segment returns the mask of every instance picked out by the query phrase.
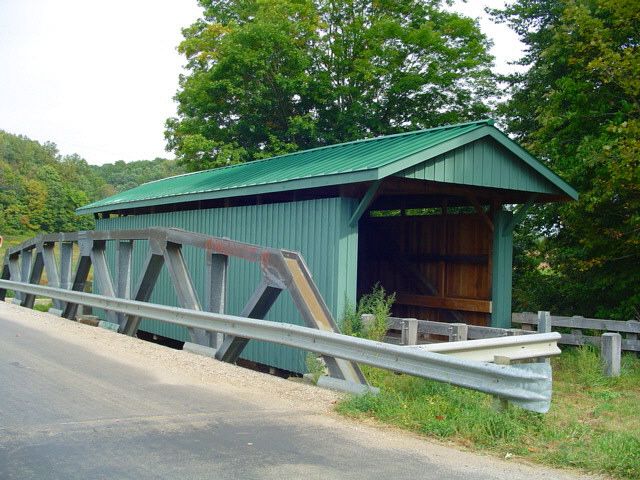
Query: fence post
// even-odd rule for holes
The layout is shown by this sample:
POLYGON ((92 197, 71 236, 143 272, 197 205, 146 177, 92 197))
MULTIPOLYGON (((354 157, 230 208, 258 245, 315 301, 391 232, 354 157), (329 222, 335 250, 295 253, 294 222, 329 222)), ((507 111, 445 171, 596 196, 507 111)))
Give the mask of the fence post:
POLYGON ((550 333, 552 328, 551 321, 551 316, 549 311, 538 311, 538 324, 537 329, 538 333, 550 333))
POLYGON ((448 328, 449 332, 449 337, 448 342, 462 341, 466 341, 468 337, 468 325, 463 323, 451 323, 448 328))
MULTIPOLYGON (((552 330, 551 320, 551 316, 549 311, 538 311, 538 318, 537 333, 550 333, 552 330)), ((550 358, 539 358, 538 361, 545 363, 550 364, 550 358)))
POLYGON ((620 376, 621 352, 621 335, 618 333, 611 333, 609 332, 602 335, 601 353, 601 357, 603 364, 604 375, 608 377, 620 376))
POLYGON ((417 332, 418 323, 418 319, 402 319, 401 340, 401 345, 417 345, 417 338, 418 330, 417 332))

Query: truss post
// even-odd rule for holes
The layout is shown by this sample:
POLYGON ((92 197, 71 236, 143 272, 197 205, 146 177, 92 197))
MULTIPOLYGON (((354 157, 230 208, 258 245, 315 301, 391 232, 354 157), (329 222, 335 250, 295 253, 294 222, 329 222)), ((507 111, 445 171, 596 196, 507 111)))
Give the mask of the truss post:
MULTIPOLYGON (((118 298, 131 299, 131 278, 132 260, 133 240, 117 241, 116 258, 116 295, 118 298)), ((119 313, 116 315, 117 321, 121 328, 124 327, 126 314, 119 313)))
MULTIPOLYGON (((32 249, 24 249, 20 251, 19 257, 20 265, 19 275, 20 281, 24 282, 28 281, 31 269, 32 257, 32 249)), ((21 305, 26 295, 25 293, 16 294, 13 302, 21 305)))
MULTIPOLYGON (((54 242, 45 242, 38 247, 38 250, 42 253, 45 272, 47 276, 47 284, 56 288, 60 288, 60 280, 54 252, 55 244, 54 242)), ((57 313, 61 313, 63 305, 61 301, 57 299, 53 299, 54 309, 51 310, 57 313)))
POLYGON ((72 285, 71 278, 73 255, 73 242, 63 241, 60 244, 60 288, 71 289, 72 285))
MULTIPOLYGON (((94 280, 96 284, 97 288, 101 295, 109 297, 116 297, 116 293, 114 289, 111 275, 107 263, 105 253, 106 246, 104 241, 94 241, 91 250, 90 257, 93 268, 94 280)), ((117 318, 115 312, 111 311, 106 311, 108 321, 112 323, 117 323, 117 318)))
MULTIPOLYGON (((207 251, 206 256, 205 291, 205 300, 204 307, 205 311, 216 313, 225 313, 225 307, 227 283, 228 259, 228 255, 214 254, 207 251)), ((216 349, 221 347, 224 340, 224 335, 220 333, 209 332, 209 346, 216 349)))

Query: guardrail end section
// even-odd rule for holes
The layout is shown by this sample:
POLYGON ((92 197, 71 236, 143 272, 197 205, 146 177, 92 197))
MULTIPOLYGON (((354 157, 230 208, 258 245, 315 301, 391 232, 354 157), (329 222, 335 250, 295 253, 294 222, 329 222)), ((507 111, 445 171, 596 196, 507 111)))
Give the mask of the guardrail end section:
POLYGON ((525 389, 534 394, 537 399, 527 400, 519 400, 509 399, 510 402, 523 408, 539 413, 547 413, 550 408, 552 392, 552 371, 551 366, 547 363, 527 363, 523 364, 514 364, 509 367, 526 371, 535 374, 538 378, 534 383, 531 380, 525 381, 515 387, 525 389))

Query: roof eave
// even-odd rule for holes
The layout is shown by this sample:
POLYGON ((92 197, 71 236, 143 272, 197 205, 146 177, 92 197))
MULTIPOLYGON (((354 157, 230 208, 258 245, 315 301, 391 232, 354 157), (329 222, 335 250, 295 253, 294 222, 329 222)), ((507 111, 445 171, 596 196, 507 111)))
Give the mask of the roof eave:
POLYGON ((108 204, 91 207, 90 205, 76 209, 77 214, 105 213, 119 210, 139 208, 177 203, 182 203, 263 194, 294 190, 371 181, 377 180, 377 173, 375 169, 328 175, 317 177, 298 179, 263 185, 256 185, 225 190, 186 194, 132 201, 108 204))

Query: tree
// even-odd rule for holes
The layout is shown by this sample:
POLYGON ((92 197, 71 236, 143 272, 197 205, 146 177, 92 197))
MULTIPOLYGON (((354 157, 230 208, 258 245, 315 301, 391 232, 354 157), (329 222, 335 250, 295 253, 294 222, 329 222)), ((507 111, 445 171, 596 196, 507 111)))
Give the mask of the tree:
POLYGON ((442 0, 230 0, 226 1, 200 0, 205 16, 183 31, 185 39, 178 48, 187 58, 188 75, 181 76, 178 94, 178 117, 167 120, 166 136, 169 148, 175 151, 181 163, 191 170, 243 162, 296 150, 372 136, 478 118, 489 111, 487 100, 494 90, 489 43, 473 20, 444 10, 442 0))
POLYGON ((640 119, 640 10, 635 0, 518 0, 506 9, 494 13, 500 20, 508 22, 520 35, 528 49, 521 63, 530 67, 527 73, 510 77, 512 97, 503 110, 509 129, 520 141, 578 189, 581 195, 580 201, 540 208, 531 219, 531 232, 521 232, 519 241, 529 256, 545 260, 552 266, 546 274, 524 268, 516 279, 515 297, 530 303, 525 308, 556 308, 567 313, 632 318, 640 307, 640 119), (530 282, 542 282, 537 296, 530 293, 530 282), (536 245, 534 236, 544 235, 545 241, 536 245))

